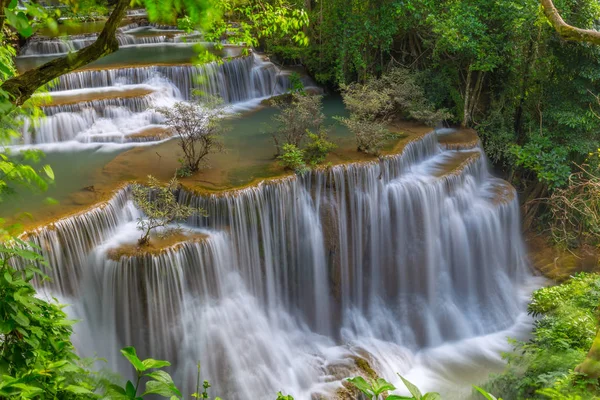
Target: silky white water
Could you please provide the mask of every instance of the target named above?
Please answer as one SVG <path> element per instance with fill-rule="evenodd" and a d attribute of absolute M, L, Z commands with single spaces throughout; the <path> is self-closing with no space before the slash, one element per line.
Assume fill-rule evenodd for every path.
<path fill-rule="evenodd" d="M 22 130 L 23 136 L 15 141 L 14 145 L 40 145 L 65 142 L 94 143 L 125 143 L 160 140 L 159 138 L 147 137 L 142 141 L 137 135 L 144 130 L 162 125 L 163 117 L 155 110 L 160 107 L 167 107 L 178 101 L 189 101 L 197 92 L 201 96 L 218 96 L 234 110 L 258 103 L 262 99 L 283 93 L 289 88 L 289 78 L 274 65 L 255 54 L 227 61 L 221 64 L 211 63 L 198 66 L 188 65 L 136 67 L 78 71 L 61 76 L 51 88 L 50 97 L 55 96 L 58 105 L 42 106 L 46 118 L 25 120 Z M 75 92 L 89 101 L 66 101 L 65 97 L 76 99 Z"/>
<path fill-rule="evenodd" d="M 297 177 L 289 177 L 221 195 L 199 197 L 181 190 L 178 200 L 204 208 L 209 216 L 187 220 L 188 229 L 208 235 L 202 242 L 190 241 L 156 256 L 109 260 L 108 251 L 125 243 L 134 243 L 138 236 L 134 221 L 140 216 L 125 188 L 105 205 L 31 233 L 52 266 L 48 274 L 54 279 L 43 290 L 72 305 L 68 312 L 78 320 L 74 341 L 82 355 L 107 357 L 109 366 L 127 375 L 131 372 L 118 354 L 118 348 L 134 344 L 142 357 L 169 359 L 176 381 L 187 394 L 194 390 L 197 361 L 201 362 L 203 378 L 213 383 L 213 393 L 227 399 L 273 399 L 280 390 L 302 400 L 317 394 L 332 399 L 342 379 L 359 373 L 354 357 L 364 358 L 382 376 L 403 388 L 396 373 L 405 375 L 425 390 L 439 390 L 448 398 L 465 399 L 470 392 L 470 385 L 485 379 L 487 373 L 502 366 L 500 352 L 510 349 L 505 337 L 525 337 L 531 326 L 525 314 L 526 296 L 534 284 L 525 258 L 516 193 L 507 183 L 492 177 L 487 170 L 485 158 L 478 148 L 469 150 L 468 162 L 458 166 L 451 161 L 466 154 L 441 148 L 434 132 L 408 145 L 402 154 L 369 163 L 343 165 Z"/>

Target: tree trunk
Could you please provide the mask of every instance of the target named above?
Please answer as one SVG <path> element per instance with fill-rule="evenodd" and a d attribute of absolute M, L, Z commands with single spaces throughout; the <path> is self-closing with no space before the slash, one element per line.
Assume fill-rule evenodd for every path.
<path fill-rule="evenodd" d="M 99 36 L 93 44 L 74 53 L 51 61 L 41 66 L 14 77 L 4 82 L 0 87 L 10 95 L 10 100 L 14 105 L 19 106 L 29 99 L 37 89 L 64 74 L 73 71 L 117 50 L 119 45 L 115 35 L 120 22 L 126 14 L 126 10 L 129 6 L 130 0 L 119 0 Z"/>
<path fill-rule="evenodd" d="M 518 105 L 515 112 L 514 123 L 514 130 L 517 136 L 516 144 L 523 144 L 525 136 L 523 124 L 523 114 L 525 103 L 526 95 L 528 88 L 531 71 L 535 57 L 534 42 L 532 39 L 529 44 L 525 65 L 525 69 L 521 83 L 521 92 L 520 90 Z"/>
<path fill-rule="evenodd" d="M 586 42 L 598 45 L 600 45 L 600 32 L 598 31 L 577 28 L 567 24 L 560 15 L 558 11 L 551 0 L 540 0 L 544 13 L 554 28 L 563 39 L 571 41 Z"/>
<path fill-rule="evenodd" d="M 470 107 L 471 87 L 472 73 L 471 66 L 469 66 L 467 75 L 465 92 L 464 97 L 464 102 L 463 119 L 461 125 L 463 127 L 467 127 L 469 123 Z"/>

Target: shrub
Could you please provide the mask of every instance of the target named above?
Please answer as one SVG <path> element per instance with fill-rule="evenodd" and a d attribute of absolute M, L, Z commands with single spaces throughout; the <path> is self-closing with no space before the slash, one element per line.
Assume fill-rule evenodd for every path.
<path fill-rule="evenodd" d="M 327 133 L 325 130 L 321 130 L 318 134 L 307 132 L 308 138 L 308 142 L 304 149 L 304 159 L 307 164 L 314 166 L 323 162 L 326 158 L 330 151 L 336 148 L 335 144 L 327 140 Z"/>
<path fill-rule="evenodd" d="M 279 100 L 274 104 L 281 111 L 272 118 L 275 125 L 272 135 L 277 151 L 278 156 L 282 153 L 282 149 L 285 144 L 291 144 L 299 149 L 307 136 L 307 131 L 317 132 L 321 130 L 325 117 L 322 111 L 322 96 L 318 95 L 305 95 L 294 91 L 291 95 L 291 100 Z"/>
<path fill-rule="evenodd" d="M 415 75 L 405 68 L 394 68 L 380 78 L 371 78 L 365 83 L 354 83 L 350 85 L 342 86 L 342 94 L 345 106 L 350 112 L 350 118 L 339 118 L 356 136 L 358 150 L 371 154 L 378 154 L 386 141 L 391 135 L 386 127 L 394 117 L 399 117 L 416 120 L 431 126 L 435 125 L 451 116 L 445 109 L 436 110 L 426 98 L 423 89 L 417 82 Z"/>
<path fill-rule="evenodd" d="M 340 121 L 345 124 L 348 128 L 355 136 L 357 146 L 357 150 L 369 154 L 378 155 L 386 142 L 395 136 L 388 128 L 385 123 L 376 121 L 362 120 L 353 115 L 349 118 L 341 118 Z"/>
<path fill-rule="evenodd" d="M 598 168 L 593 166 L 589 159 L 587 164 L 579 166 L 579 171 L 569 176 L 567 183 L 564 187 L 555 188 L 550 196 L 546 201 L 551 215 L 550 224 L 552 236 L 556 243 L 564 247 L 570 247 L 574 244 L 585 242 L 595 245 L 600 244 L 600 176 Z M 592 157 L 597 158 L 598 154 L 593 152 Z"/>
<path fill-rule="evenodd" d="M 299 173 L 303 172 L 306 168 L 304 160 L 304 151 L 292 144 L 285 144 L 283 147 L 283 152 L 278 158 L 282 166 L 287 169 L 295 171 Z"/>
<path fill-rule="evenodd" d="M 184 157 L 183 167 L 185 167 L 192 173 L 198 171 L 207 158 L 209 154 L 223 151 L 223 145 L 220 138 L 225 132 L 222 122 L 224 114 L 224 109 L 220 106 L 220 102 L 214 99 L 210 99 L 201 104 L 197 104 L 182 102 L 178 102 L 171 108 L 160 108 L 156 110 L 165 117 L 165 124 L 171 128 L 178 136 L 180 148 L 182 149 Z"/>
<path fill-rule="evenodd" d="M 179 183 L 175 177 L 166 185 L 161 185 L 156 178 L 149 176 L 147 185 L 134 184 L 132 189 L 134 201 L 146 216 L 138 219 L 138 229 L 143 233 L 137 243 L 141 246 L 148 245 L 151 232 L 159 228 L 164 228 L 157 233 L 162 237 L 169 236 L 181 231 L 181 229 L 178 225 L 179 221 L 187 219 L 195 213 L 204 211 L 178 203 L 174 193 L 179 187 Z M 176 225 L 169 227 L 172 224 Z"/>
<path fill-rule="evenodd" d="M 484 386 L 490 391 L 501 395 L 507 399 L 546 399 L 548 394 L 552 393 L 553 398 L 590 398 L 600 393 L 597 380 L 590 380 L 576 371 L 576 367 L 584 361 L 596 335 L 597 329 L 597 307 L 600 302 L 600 274 L 579 274 L 563 284 L 538 290 L 533 294 L 528 313 L 540 318 L 534 324 L 533 338 L 528 342 L 514 342 L 514 352 L 504 355 L 508 362 L 504 372 L 495 376 Z"/>

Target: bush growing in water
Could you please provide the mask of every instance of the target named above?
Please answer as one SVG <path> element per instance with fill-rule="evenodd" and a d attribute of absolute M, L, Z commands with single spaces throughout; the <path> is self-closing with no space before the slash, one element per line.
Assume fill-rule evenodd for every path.
<path fill-rule="evenodd" d="M 325 161 L 328 154 L 337 147 L 335 144 L 327 140 L 327 134 L 325 130 L 321 130 L 318 134 L 307 132 L 308 138 L 308 142 L 304 149 L 304 159 L 306 163 L 312 166 L 315 166 Z"/>
<path fill-rule="evenodd" d="M 285 144 L 283 147 L 283 152 L 278 158 L 281 164 L 284 168 L 292 170 L 298 173 L 302 173 L 306 169 L 306 165 L 304 161 L 304 151 L 292 144 Z"/>
<path fill-rule="evenodd" d="M 171 128 L 177 135 L 179 140 L 179 145 L 183 152 L 182 167 L 181 175 L 197 172 L 206 162 L 208 155 L 223 151 L 223 144 L 220 138 L 226 131 L 222 123 L 225 110 L 221 106 L 221 101 L 217 99 L 209 99 L 200 104 L 181 102 L 176 103 L 171 109 L 165 107 L 157 109 L 165 118 L 165 124 Z"/>
<path fill-rule="evenodd" d="M 274 130 L 272 136 L 277 150 L 277 154 L 280 155 L 285 144 L 290 144 L 300 148 L 307 136 L 307 131 L 316 132 L 320 132 L 325 118 L 322 109 L 322 96 L 318 95 L 308 95 L 297 92 L 293 92 L 287 97 L 277 100 L 275 106 L 281 111 L 272 118 L 274 125 Z"/>
<path fill-rule="evenodd" d="M 528 342 L 515 342 L 514 352 L 505 355 L 508 365 L 503 373 L 493 377 L 484 387 L 492 392 L 500 394 L 506 399 L 585 399 L 600 395 L 598 376 L 591 376 L 587 365 L 598 365 L 598 360 L 594 359 L 594 352 L 590 351 L 586 361 L 586 355 L 592 346 L 597 333 L 598 309 L 600 302 L 600 274 L 579 274 L 563 284 L 538 290 L 534 293 L 528 310 L 530 314 L 540 318 L 534 324 L 533 338 Z"/>
<path fill-rule="evenodd" d="M 281 111 L 272 118 L 275 126 L 272 136 L 277 150 L 278 158 L 284 167 L 299 172 L 305 169 L 307 164 L 313 166 L 323 162 L 330 151 L 337 147 L 327 139 L 327 131 L 323 124 L 325 117 L 322 110 L 322 95 L 309 95 L 299 90 L 293 90 L 288 97 L 279 100 L 276 105 Z"/>

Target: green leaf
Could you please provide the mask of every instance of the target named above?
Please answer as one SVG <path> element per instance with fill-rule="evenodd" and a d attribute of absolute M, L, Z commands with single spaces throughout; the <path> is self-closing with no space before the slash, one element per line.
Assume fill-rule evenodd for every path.
<path fill-rule="evenodd" d="M 422 395 L 419 389 L 413 384 L 400 375 L 398 373 L 398 375 L 406 386 L 409 391 L 413 396 L 416 400 L 420 400 L 422 399 Z"/>
<path fill-rule="evenodd" d="M 390 395 L 385 399 L 388 400 L 413 400 L 414 398 L 415 397 L 410 397 L 395 395 Z"/>
<path fill-rule="evenodd" d="M 150 358 L 142 361 L 142 362 L 146 367 L 147 369 L 158 368 L 166 367 L 171 365 L 170 362 L 161 360 L 155 360 Z"/>
<path fill-rule="evenodd" d="M 430 392 L 423 395 L 422 400 L 441 400 L 441 396 L 439 393 L 435 392 Z"/>
<path fill-rule="evenodd" d="M 43 168 L 44 172 L 45 172 L 49 179 L 54 180 L 55 178 L 54 172 L 53 171 L 50 165 L 44 165 Z"/>
<path fill-rule="evenodd" d="M 172 396 L 181 396 L 181 394 L 174 385 L 170 385 L 165 383 L 153 380 L 146 383 L 146 391 L 140 397 L 144 397 L 149 394 L 157 394 L 169 398 Z"/>
<path fill-rule="evenodd" d="M 373 390 L 371 386 L 363 377 L 359 376 L 352 378 L 348 378 L 347 380 L 355 386 L 363 393 L 368 396 L 372 396 L 374 395 Z"/>
<path fill-rule="evenodd" d="M 92 395 L 94 393 L 92 392 L 86 388 L 79 386 L 72 385 L 68 385 L 65 389 L 65 390 L 75 394 L 88 394 Z"/>
<path fill-rule="evenodd" d="M 166 372 L 161 370 L 157 370 L 144 375 L 150 378 L 154 381 L 159 382 L 162 384 L 167 386 L 171 393 L 180 397 L 182 396 L 180 391 L 178 390 L 173 381 L 171 376 Z"/>
<path fill-rule="evenodd" d="M 134 398 L 136 393 L 136 389 L 134 385 L 131 381 L 128 380 L 126 384 L 125 391 L 126 396 L 133 399 Z"/>
<path fill-rule="evenodd" d="M 126 391 L 120 386 L 115 384 L 110 384 L 109 387 L 111 391 L 124 396 L 126 395 Z"/>
<path fill-rule="evenodd" d="M 394 385 L 388 382 L 384 379 L 383 378 L 379 378 L 375 381 L 374 381 L 372 386 L 374 391 L 375 395 L 378 395 L 386 391 L 392 390 L 396 389 Z"/>
<path fill-rule="evenodd" d="M 474 390 L 475 389 L 484 396 L 486 400 L 498 400 L 497 398 L 483 389 L 477 386 L 473 386 Z"/>
<path fill-rule="evenodd" d="M 146 370 L 145 366 L 142 362 L 137 356 L 136 351 L 134 347 L 126 347 L 120 350 L 124 357 L 127 358 L 137 371 L 142 372 Z"/>
<path fill-rule="evenodd" d="M 18 311 L 17 314 L 11 314 L 11 315 L 13 318 L 19 325 L 27 327 L 30 323 L 29 318 L 26 316 L 20 311 Z"/>
<path fill-rule="evenodd" d="M 12 71 L 4 64 L 1 61 L 0 64 L 0 71 L 5 74 L 10 76 L 11 74 L 12 76 Z"/>
<path fill-rule="evenodd" d="M 10 9 L 14 9 L 17 5 L 18 4 L 18 0 L 11 0 L 9 4 L 8 3 L 8 8 Z"/>

